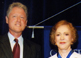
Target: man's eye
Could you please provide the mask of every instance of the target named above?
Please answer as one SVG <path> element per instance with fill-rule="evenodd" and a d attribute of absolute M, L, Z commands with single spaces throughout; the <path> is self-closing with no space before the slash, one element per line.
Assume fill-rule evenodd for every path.
<path fill-rule="evenodd" d="M 17 16 L 12 16 L 15 17 Z"/>
<path fill-rule="evenodd" d="M 23 18 L 25 17 L 20 17 Z"/>

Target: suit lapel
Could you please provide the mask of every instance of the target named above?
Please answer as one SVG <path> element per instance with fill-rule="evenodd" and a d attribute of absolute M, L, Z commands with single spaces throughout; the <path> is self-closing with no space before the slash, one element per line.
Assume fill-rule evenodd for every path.
<path fill-rule="evenodd" d="M 4 52 L 6 57 L 9 58 L 13 58 L 12 50 L 11 49 L 8 37 L 6 34 L 2 39 L 2 41 L 1 46 Z"/>
<path fill-rule="evenodd" d="M 1 40 L 0 39 L 1 44 L 0 44 L 2 49 L 5 54 L 5 57 L 8 58 L 13 58 L 12 50 L 11 49 L 8 36 L 7 34 L 3 36 Z M 23 43 L 23 58 L 31 58 L 32 50 L 31 52 L 32 48 L 31 50 L 31 44 L 30 46 L 29 41 L 26 42 L 25 40 Z"/>
<path fill-rule="evenodd" d="M 24 42 L 23 46 L 24 44 L 23 49 L 24 47 L 23 54 L 23 58 L 30 58 L 31 56 L 31 49 L 29 45 L 24 41 Z"/>

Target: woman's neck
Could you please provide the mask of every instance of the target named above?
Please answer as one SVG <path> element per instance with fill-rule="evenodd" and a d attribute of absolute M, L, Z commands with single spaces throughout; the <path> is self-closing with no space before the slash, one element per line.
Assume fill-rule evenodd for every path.
<path fill-rule="evenodd" d="M 62 58 L 66 58 L 69 53 L 71 50 L 71 48 L 67 48 L 69 49 L 62 49 L 64 50 L 60 49 L 59 50 L 59 54 L 60 54 Z"/>

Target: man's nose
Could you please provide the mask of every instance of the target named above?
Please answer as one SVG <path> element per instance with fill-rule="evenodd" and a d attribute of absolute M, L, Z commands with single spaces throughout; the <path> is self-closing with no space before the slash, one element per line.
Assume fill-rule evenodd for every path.
<path fill-rule="evenodd" d="M 20 22 L 21 21 L 20 17 L 17 17 L 17 21 Z"/>

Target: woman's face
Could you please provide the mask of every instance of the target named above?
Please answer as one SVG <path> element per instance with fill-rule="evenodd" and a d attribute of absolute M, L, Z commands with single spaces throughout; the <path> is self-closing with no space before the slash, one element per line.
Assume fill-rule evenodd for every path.
<path fill-rule="evenodd" d="M 70 28 L 66 25 L 61 25 L 63 26 L 59 26 L 56 31 L 55 34 L 55 44 L 57 45 L 58 49 L 66 50 L 67 49 L 71 48 L 71 44 L 73 39 L 72 38 L 71 32 Z"/>

